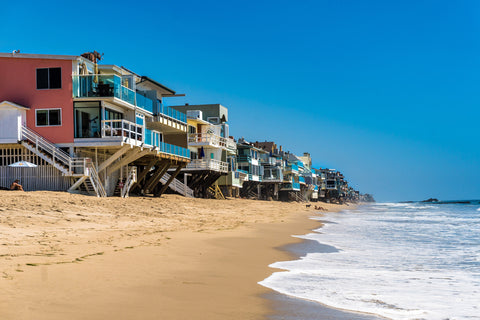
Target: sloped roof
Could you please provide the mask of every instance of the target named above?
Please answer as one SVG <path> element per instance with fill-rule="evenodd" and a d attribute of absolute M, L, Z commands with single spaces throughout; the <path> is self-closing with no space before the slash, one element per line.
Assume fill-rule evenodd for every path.
<path fill-rule="evenodd" d="M 24 109 L 28 110 L 31 108 L 24 106 L 8 101 L 4 100 L 6 101 L 0 102 L 0 107 L 2 107 L 7 106 L 16 108 L 20 109 Z"/>

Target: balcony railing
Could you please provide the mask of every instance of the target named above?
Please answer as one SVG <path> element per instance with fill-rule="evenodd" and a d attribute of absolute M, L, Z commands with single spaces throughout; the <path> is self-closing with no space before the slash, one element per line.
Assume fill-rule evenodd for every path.
<path fill-rule="evenodd" d="M 100 75 L 73 75 L 73 98 L 96 97 L 102 98 L 107 97 L 114 97 L 122 100 L 130 104 L 141 108 L 149 112 L 153 112 L 153 100 L 150 99 L 144 96 L 140 93 L 130 89 L 122 85 L 122 80 L 119 76 L 113 75 Z"/>
<path fill-rule="evenodd" d="M 263 181 L 272 182 L 282 182 L 284 178 L 283 175 L 283 173 L 280 168 L 275 168 L 273 169 L 265 169 L 264 172 L 262 179 Z"/>
<path fill-rule="evenodd" d="M 298 166 L 294 164 L 290 164 L 285 167 L 285 172 L 299 173 L 298 172 Z"/>
<path fill-rule="evenodd" d="M 124 137 L 132 139 L 140 142 L 144 142 L 143 137 L 143 126 L 134 123 L 126 120 L 102 120 L 102 138 L 115 137 Z"/>
<path fill-rule="evenodd" d="M 300 191 L 300 184 L 295 182 L 291 183 L 289 183 L 283 184 L 282 188 L 283 190 L 287 190 Z"/>
<path fill-rule="evenodd" d="M 246 162 L 250 163 L 251 161 L 251 156 L 249 155 L 238 155 L 237 158 L 237 162 Z"/>
<path fill-rule="evenodd" d="M 159 103 L 157 112 L 162 116 L 170 117 L 171 118 L 182 122 L 187 123 L 187 118 L 186 114 L 174 109 L 169 107 L 163 103 Z"/>
<path fill-rule="evenodd" d="M 225 138 L 211 133 L 195 133 L 189 134 L 188 141 L 189 146 L 200 146 L 207 145 L 234 151 L 236 148 L 236 144 L 234 140 L 229 138 Z"/>
<path fill-rule="evenodd" d="M 261 158 L 260 161 L 263 165 L 268 165 L 275 166 L 277 163 L 277 159 L 273 157 L 264 157 L 266 158 Z"/>
<path fill-rule="evenodd" d="M 158 132 L 149 130 L 148 129 L 144 130 L 143 126 L 126 120 L 102 120 L 102 138 L 108 138 L 119 137 L 131 139 L 139 143 L 143 143 L 147 146 L 156 147 L 158 151 L 190 159 L 190 150 L 182 147 L 170 144 L 160 141 L 160 136 Z"/>
<path fill-rule="evenodd" d="M 228 171 L 228 163 L 214 159 L 194 159 L 187 165 L 186 170 L 210 170 L 227 173 Z"/>

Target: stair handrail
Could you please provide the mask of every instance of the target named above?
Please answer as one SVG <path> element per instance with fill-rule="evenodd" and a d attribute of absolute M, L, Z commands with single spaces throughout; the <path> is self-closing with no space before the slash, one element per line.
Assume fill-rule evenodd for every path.
<path fill-rule="evenodd" d="M 68 167 L 68 171 L 70 174 L 75 173 L 74 170 L 76 167 L 82 169 L 82 172 L 76 172 L 79 174 L 84 174 L 88 171 L 85 170 L 86 166 L 84 160 L 90 158 L 84 158 L 72 157 L 67 153 L 61 149 L 57 147 L 54 143 L 41 136 L 34 131 L 22 125 L 21 130 L 21 140 L 31 141 L 34 145 L 34 146 L 38 153 L 40 148 L 47 152 L 51 157 L 54 163 L 58 161 L 64 165 Z"/>
<path fill-rule="evenodd" d="M 127 172 L 127 177 L 124 185 L 122 189 L 121 190 L 121 197 L 125 198 L 128 194 L 129 191 L 131 187 L 136 181 L 137 168 L 135 167 L 130 167 Z"/>
<path fill-rule="evenodd" d="M 38 146 L 45 150 L 51 154 L 53 159 L 57 158 L 61 161 L 66 165 L 70 165 L 70 161 L 71 157 L 64 151 L 57 147 L 52 143 L 32 130 L 31 130 L 24 126 L 22 126 L 21 134 L 22 140 L 29 140 L 35 144 L 38 151 Z"/>
<path fill-rule="evenodd" d="M 175 177 L 169 185 L 169 187 L 175 191 L 176 191 L 185 196 L 194 198 L 194 191 L 183 183 L 177 179 Z M 166 173 L 161 177 L 160 181 L 165 184 L 171 176 L 167 173 Z"/>
<path fill-rule="evenodd" d="M 83 158 L 85 171 L 84 169 L 84 172 L 90 177 L 91 181 L 96 193 L 99 197 L 106 197 L 107 195 L 105 190 L 101 182 L 97 171 L 90 158 Z"/>

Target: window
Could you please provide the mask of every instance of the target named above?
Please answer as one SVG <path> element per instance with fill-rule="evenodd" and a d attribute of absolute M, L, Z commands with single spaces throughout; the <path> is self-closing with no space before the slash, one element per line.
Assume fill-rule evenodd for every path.
<path fill-rule="evenodd" d="M 61 89 L 61 68 L 41 68 L 36 70 L 37 89 Z"/>
<path fill-rule="evenodd" d="M 61 126 L 61 109 L 39 109 L 41 110 L 36 110 L 36 126 Z"/>
<path fill-rule="evenodd" d="M 78 102 L 74 104 L 74 138 L 92 138 L 101 136 L 101 124 L 100 113 L 101 109 L 98 102 Z"/>

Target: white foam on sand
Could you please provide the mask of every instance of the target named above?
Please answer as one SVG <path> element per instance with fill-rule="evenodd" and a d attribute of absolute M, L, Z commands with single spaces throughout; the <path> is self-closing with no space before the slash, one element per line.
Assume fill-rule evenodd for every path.
<path fill-rule="evenodd" d="M 336 247 L 339 251 L 326 253 L 318 252 L 310 253 L 298 260 L 273 263 L 271 267 L 287 270 L 283 272 L 278 272 L 259 283 L 281 293 L 305 299 L 316 301 L 335 308 L 376 314 L 393 319 L 480 319 L 480 266 L 478 262 L 480 251 L 478 240 L 480 229 L 480 219 L 473 216 L 452 216 L 435 207 L 429 212 L 422 210 L 405 212 L 412 209 L 406 206 L 388 206 L 390 212 L 381 215 L 364 212 L 344 214 L 328 214 L 327 220 L 336 223 L 328 223 L 316 233 L 309 234 L 301 237 Z M 400 207 L 403 212 L 395 211 Z"/>

